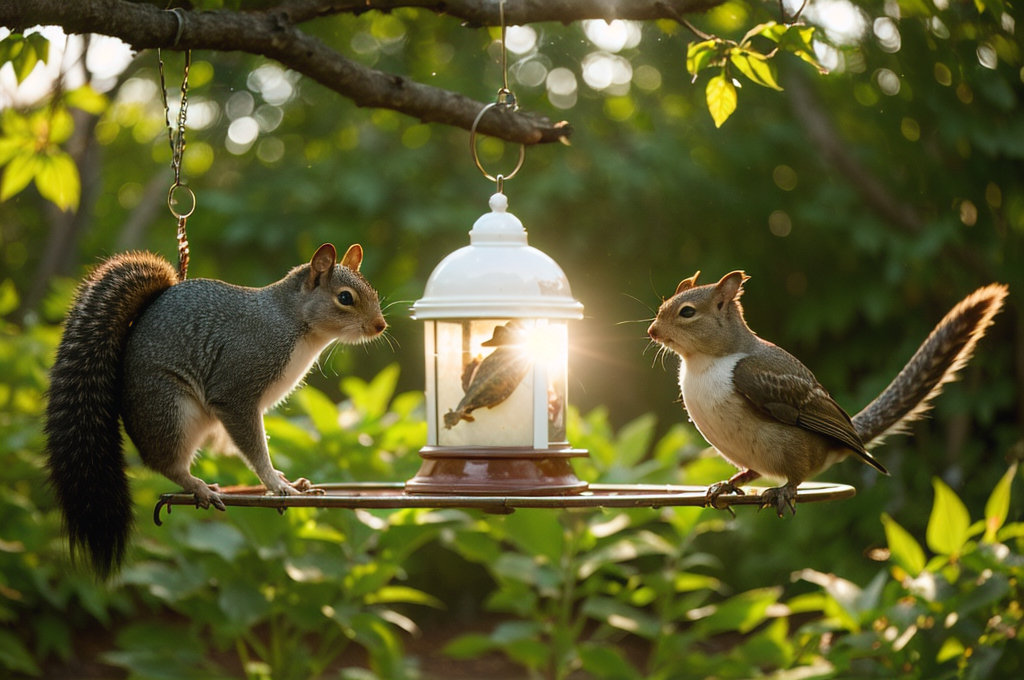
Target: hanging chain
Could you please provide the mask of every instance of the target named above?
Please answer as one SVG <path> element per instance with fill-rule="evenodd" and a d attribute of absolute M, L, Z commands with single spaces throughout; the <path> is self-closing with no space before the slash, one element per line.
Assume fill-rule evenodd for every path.
<path fill-rule="evenodd" d="M 503 193 L 505 181 L 515 176 L 521 168 L 525 158 L 525 145 L 520 143 L 519 157 L 515 168 L 507 175 L 500 174 L 492 175 L 485 170 L 479 158 L 476 146 L 477 128 L 481 120 L 488 110 L 497 106 L 511 112 L 518 111 L 518 102 L 516 97 L 509 87 L 508 79 L 506 38 L 507 32 L 504 9 L 505 0 L 499 0 L 499 14 L 501 30 L 501 59 L 503 86 L 498 90 L 496 101 L 484 106 L 477 115 L 471 127 L 470 145 L 473 158 L 477 167 L 486 178 L 496 183 L 496 189 L 498 193 Z"/>
<path fill-rule="evenodd" d="M 503 87 L 498 90 L 496 103 L 512 111 L 518 110 L 518 103 L 514 93 L 510 90 L 508 80 L 507 57 L 507 42 L 506 38 L 507 30 L 504 11 L 505 0 L 500 0 L 499 5 L 499 12 L 501 31 L 501 62 L 503 83 Z"/>
<path fill-rule="evenodd" d="M 177 219 L 178 269 L 178 277 L 182 282 L 186 278 L 189 261 L 189 246 L 187 238 L 186 223 L 189 216 L 193 213 L 196 203 L 194 192 L 186 185 L 181 182 L 181 163 L 186 144 L 185 132 L 186 128 L 188 77 L 191 64 L 191 50 L 186 50 L 180 94 L 180 105 L 175 126 L 171 125 L 164 66 L 161 51 L 158 47 L 157 52 L 160 80 L 160 88 L 163 101 L 169 143 L 172 155 L 171 166 L 173 173 L 173 182 L 168 193 L 167 201 L 170 211 Z M 176 46 L 184 30 L 184 12 L 179 7 L 170 10 L 178 20 L 178 30 L 174 43 Z"/>

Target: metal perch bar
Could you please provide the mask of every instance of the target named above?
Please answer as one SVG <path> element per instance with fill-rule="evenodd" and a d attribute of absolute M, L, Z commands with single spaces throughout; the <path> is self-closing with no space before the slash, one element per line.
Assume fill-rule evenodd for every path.
<path fill-rule="evenodd" d="M 290 507 L 305 507 L 359 509 L 447 508 L 476 509 L 498 514 L 508 514 L 519 508 L 619 508 L 689 506 L 704 506 L 707 488 L 702 486 L 591 484 L 586 491 L 571 495 L 519 496 L 441 495 L 411 494 L 405 492 L 405 483 L 331 483 L 316 485 L 304 495 L 288 496 L 267 495 L 263 487 L 237 487 L 224 490 L 220 496 L 226 506 L 274 508 L 282 511 Z M 856 490 L 849 485 L 808 482 L 799 486 L 796 501 L 803 503 L 845 499 L 855 496 Z M 154 510 L 154 522 L 161 526 L 160 511 L 165 505 L 169 514 L 173 505 L 195 505 L 194 496 L 183 493 L 169 493 L 161 496 Z M 743 487 L 745 495 L 722 495 L 717 501 L 724 507 L 735 505 L 761 505 L 760 487 Z"/>

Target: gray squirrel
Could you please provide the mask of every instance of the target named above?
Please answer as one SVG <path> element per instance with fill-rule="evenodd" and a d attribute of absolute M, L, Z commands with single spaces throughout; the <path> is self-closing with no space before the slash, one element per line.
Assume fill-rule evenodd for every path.
<path fill-rule="evenodd" d="M 707 441 L 741 471 L 727 480 L 710 486 L 705 501 L 713 507 L 723 493 L 743 494 L 738 485 L 766 476 L 787 480 L 784 485 L 761 492 L 762 507 L 773 507 L 781 517 L 786 507 L 795 512 L 796 487 L 803 481 L 852 454 L 884 474 L 889 473 L 867 450 L 888 435 L 901 432 L 906 423 L 919 418 L 930 408 L 930 402 L 969 360 L 975 347 L 1003 303 L 1008 287 L 996 283 L 979 289 L 960 302 L 941 321 L 894 380 L 876 399 L 851 419 L 800 361 L 784 350 L 756 336 L 746 324 L 739 300 L 747 275 L 734 270 L 716 284 L 697 286 L 698 273 L 680 283 L 673 297 L 664 302 L 647 332 L 651 339 L 681 356 L 679 382 L 687 414 Z"/>
<path fill-rule="evenodd" d="M 119 416 L 145 464 L 195 496 L 197 506 L 225 509 L 217 487 L 192 476 L 190 467 L 197 448 L 212 439 L 238 452 L 271 493 L 288 496 L 310 489 L 308 480 L 289 481 L 271 464 L 262 417 L 265 411 L 286 397 L 305 376 L 323 349 L 335 340 L 353 345 L 378 337 L 386 328 L 376 291 L 358 271 L 364 254 L 360 245 L 352 245 L 338 264 L 334 245 L 323 244 L 308 263 L 294 268 L 282 280 L 262 288 L 247 288 L 207 279 L 178 281 L 177 272 L 166 260 L 147 252 L 119 254 L 99 265 L 81 284 L 69 312 L 51 376 L 46 422 L 49 477 L 67 529 L 72 557 L 83 550 L 101 579 L 118 571 L 125 557 L 133 521 L 132 503 L 118 423 Z"/>

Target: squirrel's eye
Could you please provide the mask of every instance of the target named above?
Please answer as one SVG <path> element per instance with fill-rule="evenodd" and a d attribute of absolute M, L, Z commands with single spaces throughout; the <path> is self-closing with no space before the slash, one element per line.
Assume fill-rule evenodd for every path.
<path fill-rule="evenodd" d="M 696 312 L 695 307 L 688 305 L 682 307 L 679 313 L 680 316 L 686 318 L 690 318 L 694 316 Z"/>
<path fill-rule="evenodd" d="M 346 290 L 340 293 L 338 297 L 339 303 L 346 306 L 350 306 L 354 304 L 354 299 L 352 293 Z"/>

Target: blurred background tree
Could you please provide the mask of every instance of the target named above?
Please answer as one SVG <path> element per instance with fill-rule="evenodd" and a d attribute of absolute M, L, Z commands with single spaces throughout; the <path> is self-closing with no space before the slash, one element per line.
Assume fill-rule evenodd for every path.
<path fill-rule="evenodd" d="M 999 0 L 824 0 L 765 2 L 712 0 L 705 3 L 510 3 L 509 80 L 527 116 L 495 116 L 478 148 L 488 168 L 512 167 L 520 141 L 529 140 L 526 165 L 505 188 L 534 245 L 560 262 L 588 316 L 572 328 L 571 399 L 584 413 L 603 406 L 614 429 L 654 412 L 654 440 L 682 421 L 672 359 L 657 364 L 644 330 L 661 299 L 699 268 L 709 280 L 740 267 L 752 276 L 743 303 L 752 329 L 801 358 L 848 411 L 855 412 L 877 394 L 943 314 L 970 290 L 992 281 L 1007 282 L 1013 294 L 963 377 L 938 400 L 935 416 L 879 451 L 892 480 L 851 464 L 827 472 L 827 478 L 857 485 L 859 498 L 779 524 L 775 518 L 744 516 L 731 533 L 707 532 L 700 546 L 724 557 L 720 579 L 745 589 L 787 582 L 793 569 L 831 570 L 864 584 L 877 569 L 859 553 L 884 541 L 878 514 L 883 510 L 920 535 L 928 521 L 933 477 L 945 479 L 977 517 L 1009 460 L 1024 457 L 1024 323 L 1017 295 L 1024 285 L 1024 116 L 1019 115 L 1024 81 L 1014 7 Z M 501 83 L 497 2 L 295 2 L 208 0 L 188 4 L 182 44 L 235 18 L 302 10 L 304 34 L 354 65 L 387 75 L 398 89 L 418 83 L 461 95 L 434 109 L 414 109 L 401 97 L 372 108 L 281 60 L 239 51 L 244 33 L 193 51 L 183 177 L 199 198 L 190 226 L 192 274 L 255 286 L 274 281 L 325 241 L 367 248 L 363 270 L 384 296 L 397 347 L 335 351 L 308 381 L 339 400 L 338 376 L 374 377 L 387 364 L 400 363 L 399 391 L 422 389 L 422 331 L 405 313 L 439 259 L 462 244 L 493 188 L 472 165 L 465 129 Z M 177 20 L 156 5 L 109 0 L 69 3 L 38 1 L 0 6 L 0 34 L 0 124 L 0 307 L 7 316 L 6 353 L 61 320 L 75 281 L 102 256 L 128 248 L 148 248 L 173 258 L 175 222 L 165 209 L 170 159 L 154 49 L 133 52 L 115 38 L 29 27 L 24 17 L 52 10 L 51 22 L 76 33 L 76 6 L 141 12 L 154 23 L 112 24 L 108 34 L 142 34 L 135 48 L 172 47 Z M 172 120 L 183 55 L 165 48 Z M 11 377 L 0 402 L 12 409 L 17 390 Z M 554 20 L 565 7 L 577 8 L 566 24 Z"/>

